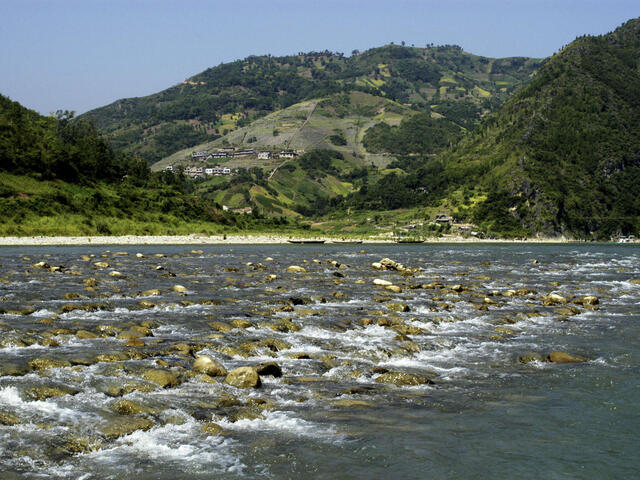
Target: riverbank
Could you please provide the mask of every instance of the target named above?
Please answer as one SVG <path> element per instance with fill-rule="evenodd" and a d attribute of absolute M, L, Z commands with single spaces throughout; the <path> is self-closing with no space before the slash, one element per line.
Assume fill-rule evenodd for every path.
<path fill-rule="evenodd" d="M 238 244 L 285 244 L 292 240 L 299 241 L 318 240 L 327 243 L 343 244 L 350 242 L 360 242 L 368 244 L 392 244 L 397 242 L 392 238 L 372 238 L 366 237 L 345 239 L 341 238 L 324 236 L 312 237 L 305 237 L 271 234 L 217 235 L 190 234 L 192 235 L 142 236 L 133 235 L 121 236 L 48 236 L 0 237 L 0 246 L 44 246 L 67 245 L 172 245 L 176 244 L 197 245 Z M 563 237 L 553 238 L 519 240 L 485 239 L 444 236 L 425 239 L 425 243 L 569 243 L 573 241 Z"/>

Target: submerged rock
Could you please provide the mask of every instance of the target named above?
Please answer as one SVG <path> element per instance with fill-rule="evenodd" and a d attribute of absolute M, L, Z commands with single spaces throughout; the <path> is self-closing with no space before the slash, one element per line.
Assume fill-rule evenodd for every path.
<path fill-rule="evenodd" d="M 115 418 L 105 426 L 101 428 L 101 433 L 108 438 L 115 439 L 132 433 L 138 430 L 146 431 L 152 428 L 154 425 L 152 421 L 143 417 L 128 417 Z"/>
<path fill-rule="evenodd" d="M 376 378 L 376 383 L 384 383 L 393 384 L 397 386 L 414 386 L 434 383 L 431 379 L 407 373 L 401 372 L 388 372 L 382 374 Z"/>
<path fill-rule="evenodd" d="M 41 401 L 49 398 L 62 396 L 69 395 L 74 395 L 80 392 L 79 390 L 70 387 L 62 386 L 45 386 L 41 387 L 34 387 L 27 391 L 27 394 L 30 398 Z"/>
<path fill-rule="evenodd" d="M 206 434 L 211 436 L 215 436 L 224 435 L 225 433 L 224 429 L 216 423 L 210 422 L 206 423 L 201 426 L 201 431 Z"/>
<path fill-rule="evenodd" d="M 239 367 L 228 373 L 225 379 L 226 384 L 239 388 L 257 388 L 261 386 L 261 381 L 258 372 L 253 367 Z"/>
<path fill-rule="evenodd" d="M 548 362 L 557 363 L 580 363 L 588 361 L 586 357 L 579 355 L 571 355 L 564 352 L 553 352 L 546 356 L 545 360 Z"/>
<path fill-rule="evenodd" d="M 20 422 L 19 418 L 11 413 L 0 411 L 0 425 L 9 426 L 13 426 L 19 424 Z"/>
<path fill-rule="evenodd" d="M 386 307 L 390 310 L 394 312 L 408 312 L 410 311 L 410 307 L 406 304 L 401 302 L 390 302 L 386 304 Z"/>
<path fill-rule="evenodd" d="M 533 352 L 528 352 L 517 358 L 520 363 L 526 364 L 529 363 L 536 361 L 539 362 L 543 362 L 544 360 L 543 356 L 537 353 Z"/>
<path fill-rule="evenodd" d="M 153 335 L 151 329 L 146 327 L 140 326 L 134 326 L 129 329 L 125 331 L 120 332 L 117 336 L 118 339 L 135 339 L 145 337 L 152 337 Z"/>
<path fill-rule="evenodd" d="M 69 361 L 62 359 L 54 359 L 39 357 L 34 359 L 29 362 L 29 366 L 34 370 L 44 370 L 52 368 L 58 368 L 69 367 L 72 365 Z"/>
<path fill-rule="evenodd" d="M 348 399 L 342 399 L 331 402 L 333 406 L 344 408 L 372 408 L 375 406 L 372 403 L 360 400 Z"/>
<path fill-rule="evenodd" d="M 116 402 L 111 406 L 112 410 L 121 415 L 133 415 L 143 413 L 150 413 L 151 411 L 147 408 L 133 401 L 123 399 Z"/>

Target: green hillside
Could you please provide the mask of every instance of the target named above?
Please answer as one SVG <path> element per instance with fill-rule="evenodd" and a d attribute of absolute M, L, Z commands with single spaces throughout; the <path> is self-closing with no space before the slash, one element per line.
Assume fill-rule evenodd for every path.
<path fill-rule="evenodd" d="M 255 56 L 211 68 L 161 92 L 145 97 L 119 100 L 110 105 L 90 111 L 81 117 L 93 120 L 100 130 L 109 135 L 115 148 L 139 155 L 152 163 L 183 149 L 214 140 L 269 114 L 298 103 L 345 92 L 361 91 L 404 105 L 418 111 L 428 109 L 438 116 L 443 116 L 466 128 L 471 128 L 487 112 L 493 110 L 505 100 L 511 92 L 527 81 L 544 61 L 519 57 L 503 59 L 494 59 L 472 55 L 455 46 L 432 46 L 423 48 L 389 45 L 346 57 L 342 53 L 313 52 L 281 57 Z"/>
<path fill-rule="evenodd" d="M 167 172 L 152 174 L 144 161 L 114 151 L 106 140 L 99 135 L 91 124 L 83 120 L 72 120 L 70 112 L 58 112 L 57 117 L 44 117 L 0 95 L 0 235 L 105 235 L 151 234 L 216 233 L 225 228 L 242 228 L 256 223 L 266 229 L 271 221 L 247 217 L 241 217 L 223 212 L 193 194 L 193 185 L 182 177 Z"/>
<path fill-rule="evenodd" d="M 196 151 L 210 151 L 227 146 L 246 147 L 275 151 L 292 149 L 306 151 L 331 149 L 338 151 L 358 164 L 368 164 L 385 165 L 390 161 L 389 156 L 382 151 L 374 153 L 367 151 L 363 144 L 363 137 L 369 128 L 381 122 L 390 125 L 397 125 L 405 118 L 413 116 L 416 112 L 407 107 L 387 99 L 358 91 L 336 94 L 320 99 L 315 99 L 299 103 L 265 116 L 218 139 L 181 150 L 153 165 L 153 170 L 159 170 L 169 165 L 191 164 L 191 152 Z M 226 159 L 222 162 L 233 168 L 260 166 L 264 168 L 272 169 L 277 165 L 273 161 L 259 162 L 240 158 L 235 159 Z"/>
<path fill-rule="evenodd" d="M 495 231 L 510 234 L 530 234 L 537 232 L 606 238 L 613 234 L 638 234 L 640 210 L 640 87 L 640 18 L 628 22 L 609 35 L 579 38 L 553 57 L 538 73 L 533 81 L 507 101 L 499 111 L 487 119 L 480 128 L 460 142 L 443 160 L 451 178 L 471 188 L 477 188 L 489 197 L 472 215 L 476 221 Z"/>

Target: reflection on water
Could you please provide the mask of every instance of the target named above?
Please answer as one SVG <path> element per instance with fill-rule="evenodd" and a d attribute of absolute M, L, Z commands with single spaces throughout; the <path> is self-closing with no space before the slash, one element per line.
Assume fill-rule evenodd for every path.
<path fill-rule="evenodd" d="M 490 245 L 288 246 L 185 246 L 1 248 L 0 258 L 0 469 L 10 478 L 121 478 L 124 470 L 142 479 L 207 478 L 373 478 L 390 475 L 417 478 L 531 477 L 533 472 L 553 478 L 619 478 L 636 471 L 638 408 L 640 332 L 640 254 L 635 246 L 583 245 Z M 241 388 L 225 383 L 225 376 L 193 368 L 196 355 L 208 355 L 228 372 L 246 366 L 260 370 L 260 388 Z M 575 363 L 548 362 L 552 360 L 580 360 Z"/>

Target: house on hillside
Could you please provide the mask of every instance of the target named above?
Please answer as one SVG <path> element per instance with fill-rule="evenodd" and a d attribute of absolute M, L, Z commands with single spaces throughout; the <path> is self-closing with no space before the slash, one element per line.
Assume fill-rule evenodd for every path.
<path fill-rule="evenodd" d="M 257 150 L 253 149 L 247 149 L 243 150 L 240 150 L 233 152 L 232 156 L 234 157 L 238 157 L 255 155 L 258 153 Z"/>
<path fill-rule="evenodd" d="M 233 213 L 240 214 L 248 215 L 252 214 L 252 208 L 250 207 L 236 208 L 232 208 L 225 205 L 223 205 L 223 211 L 229 211 Z"/>
<path fill-rule="evenodd" d="M 296 152 L 292 151 L 281 151 L 278 155 L 279 158 L 291 159 L 297 157 L 298 155 Z"/>
<path fill-rule="evenodd" d="M 193 152 L 192 155 L 192 159 L 198 161 L 205 161 L 208 157 L 209 156 L 207 151 L 199 151 L 197 152 Z"/>
<path fill-rule="evenodd" d="M 452 223 L 453 219 L 450 215 L 446 214 L 437 214 L 435 218 L 435 222 L 441 224 Z"/>

